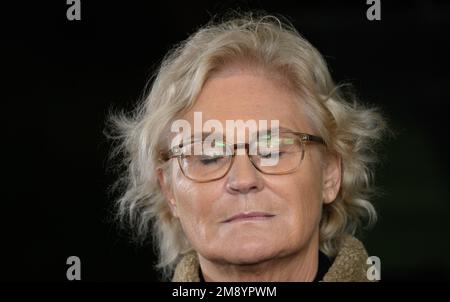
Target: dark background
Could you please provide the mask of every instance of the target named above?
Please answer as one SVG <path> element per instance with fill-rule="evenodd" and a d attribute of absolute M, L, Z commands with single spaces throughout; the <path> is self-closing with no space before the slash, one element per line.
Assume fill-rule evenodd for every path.
<path fill-rule="evenodd" d="M 151 245 L 137 246 L 130 243 L 126 233 L 120 233 L 110 220 L 113 196 L 108 195 L 108 188 L 116 177 L 108 169 L 107 156 L 110 146 L 103 134 L 106 114 L 112 108 L 130 110 L 142 95 L 146 82 L 173 44 L 186 38 L 214 15 L 230 9 L 260 9 L 288 17 L 302 34 L 325 56 L 335 82 L 352 82 L 362 100 L 382 109 L 397 136 L 386 141 L 376 179 L 381 194 L 374 201 L 380 216 L 377 226 L 363 238 L 370 255 L 381 257 L 381 276 L 384 281 L 450 281 L 450 228 L 448 104 L 450 93 L 449 58 L 449 37 L 450 3 L 445 1 L 381 1 L 381 21 L 368 21 L 366 17 L 367 1 L 272 1 L 175 2 L 132 4 L 128 1 L 97 2 L 83 0 L 81 4 L 81 21 L 67 21 L 65 0 L 49 4 L 41 1 L 1 4 L 1 65 L 3 77 L 1 108 L 2 123 L 6 128 L 2 141 L 3 156 L 2 183 L 1 238 L 0 279 L 6 281 L 66 281 L 66 258 L 74 254 L 81 258 L 82 280 L 95 281 L 152 281 L 158 278 L 152 267 L 154 259 Z"/>

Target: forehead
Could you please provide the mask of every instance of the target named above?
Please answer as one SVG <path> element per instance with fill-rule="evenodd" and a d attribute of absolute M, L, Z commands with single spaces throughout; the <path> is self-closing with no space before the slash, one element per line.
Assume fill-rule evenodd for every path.
<path fill-rule="evenodd" d="M 311 129 L 303 109 L 304 106 L 299 98 L 283 81 L 280 77 L 271 76 L 265 73 L 245 70 L 239 70 L 235 72 L 219 73 L 209 78 L 205 83 L 194 105 L 189 111 L 184 114 L 182 118 L 192 123 L 194 122 L 194 112 L 201 112 L 203 121 L 210 120 L 216 120 L 221 122 L 224 127 L 227 120 L 242 120 L 244 121 L 253 120 L 257 122 L 266 120 L 270 128 L 270 120 L 278 120 L 280 126 L 291 129 L 295 131 L 308 131 Z"/>

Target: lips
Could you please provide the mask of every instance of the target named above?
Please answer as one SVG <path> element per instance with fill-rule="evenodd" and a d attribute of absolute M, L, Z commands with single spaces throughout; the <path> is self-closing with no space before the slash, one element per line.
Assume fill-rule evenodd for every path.
<path fill-rule="evenodd" d="M 249 220 L 263 220 L 268 219 L 275 216 L 275 215 L 264 212 L 244 212 L 232 216 L 224 221 L 222 222 L 226 223 L 242 221 Z"/>

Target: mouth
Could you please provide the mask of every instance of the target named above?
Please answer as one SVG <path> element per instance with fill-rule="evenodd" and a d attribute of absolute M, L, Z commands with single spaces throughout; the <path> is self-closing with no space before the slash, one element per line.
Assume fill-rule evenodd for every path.
<path fill-rule="evenodd" d="M 243 221 L 262 220 L 266 220 L 271 218 L 275 216 L 275 215 L 263 212 L 244 212 L 237 214 L 223 221 L 223 223 L 229 223 Z"/>

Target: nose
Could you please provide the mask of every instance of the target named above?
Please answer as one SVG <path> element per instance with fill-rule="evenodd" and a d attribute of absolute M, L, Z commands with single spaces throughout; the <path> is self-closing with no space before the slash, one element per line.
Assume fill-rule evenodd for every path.
<path fill-rule="evenodd" d="M 264 182 L 261 176 L 259 171 L 254 167 L 247 155 L 236 155 L 232 166 L 230 169 L 227 179 L 227 183 L 226 187 L 228 192 L 232 194 L 246 194 L 252 192 L 257 192 L 262 190 L 264 186 Z"/>

